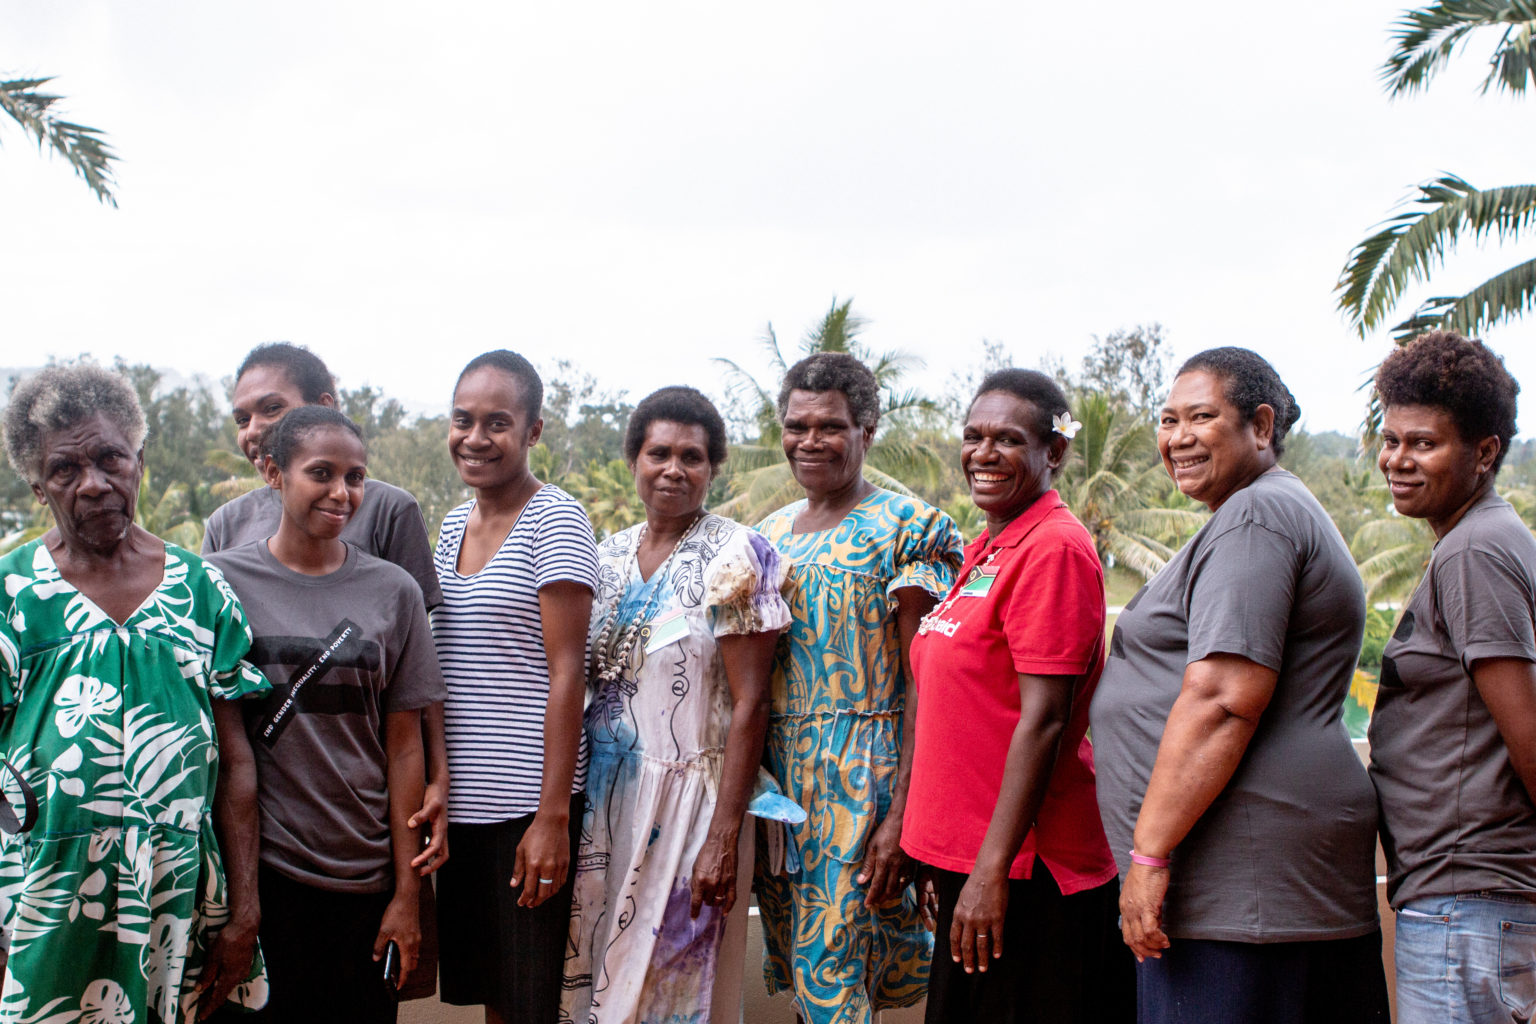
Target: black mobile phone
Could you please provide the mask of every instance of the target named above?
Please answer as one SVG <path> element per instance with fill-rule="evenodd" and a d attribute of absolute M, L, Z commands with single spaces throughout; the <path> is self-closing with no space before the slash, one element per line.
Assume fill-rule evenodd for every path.
<path fill-rule="evenodd" d="M 396 942 L 392 939 L 387 945 L 383 960 L 383 979 L 387 992 L 391 998 L 398 998 L 398 991 L 400 979 L 400 951 Z"/>

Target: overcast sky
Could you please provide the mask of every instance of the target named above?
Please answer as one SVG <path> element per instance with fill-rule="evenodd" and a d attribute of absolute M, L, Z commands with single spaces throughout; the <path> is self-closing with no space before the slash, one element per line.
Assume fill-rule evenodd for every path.
<path fill-rule="evenodd" d="M 1528 181 L 1536 101 L 1477 95 L 1487 38 L 1427 95 L 1389 103 L 1376 78 L 1400 4 L 1389 0 L 1297 0 L 1283 5 L 1105 0 L 1092 4 L 840 2 L 409 3 L 270 0 L 259 5 L 163 0 L 0 0 L 0 75 L 55 74 L 72 119 L 104 129 L 121 155 L 119 210 L 99 205 L 62 160 L 39 157 L 14 124 L 0 122 L 0 233 L 8 259 L 0 278 L 0 366 L 88 353 L 225 376 L 254 343 L 285 338 L 314 348 L 349 388 L 369 382 L 416 405 L 445 407 L 462 363 L 486 348 L 511 346 L 546 367 L 566 355 L 633 400 L 666 383 L 724 390 L 714 354 L 757 360 L 755 344 L 768 321 L 791 342 L 839 296 L 872 321 L 867 340 L 926 358 L 921 385 L 936 390 L 997 340 L 1025 367 L 1051 354 L 1075 366 L 1095 334 L 1159 320 L 1181 357 L 1216 344 L 1246 344 L 1272 359 L 1299 399 L 1308 428 L 1354 430 L 1362 412 L 1356 388 L 1389 342 L 1356 340 L 1335 310 L 1332 286 L 1349 251 L 1419 181 L 1450 170 L 1481 186 Z M 1536 433 L 1536 355 L 1530 319 L 1486 336 L 1527 386 L 1521 432 Z M 1462 291 L 1520 257 L 1516 251 L 1464 247 L 1427 293 Z"/>

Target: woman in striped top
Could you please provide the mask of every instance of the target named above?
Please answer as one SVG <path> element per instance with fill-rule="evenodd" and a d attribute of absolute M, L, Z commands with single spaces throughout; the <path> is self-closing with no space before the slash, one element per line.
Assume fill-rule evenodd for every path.
<path fill-rule="evenodd" d="M 597 577 L 595 543 L 581 504 L 555 486 L 541 483 L 528 469 L 528 452 L 541 436 L 542 382 L 526 358 L 500 349 L 471 360 L 456 384 L 447 445 L 458 472 L 476 496 L 444 517 L 435 559 L 444 599 L 433 615 L 433 629 L 449 693 L 445 714 L 450 773 L 449 843 L 455 854 L 438 877 L 442 999 L 458 1005 L 485 1004 L 487 1023 L 555 1021 L 571 894 L 569 863 L 581 817 L 585 769 L 582 722 L 587 626 Z"/>

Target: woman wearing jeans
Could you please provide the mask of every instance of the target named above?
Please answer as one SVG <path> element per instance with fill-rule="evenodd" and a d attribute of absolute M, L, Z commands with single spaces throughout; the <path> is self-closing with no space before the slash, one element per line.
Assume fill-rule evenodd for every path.
<path fill-rule="evenodd" d="M 1398 1024 L 1448 1024 L 1529 1021 L 1536 1006 L 1536 715 L 1536 538 L 1492 485 L 1515 428 L 1517 385 L 1497 357 L 1480 343 L 1445 331 L 1422 336 L 1384 360 L 1375 382 L 1384 410 L 1380 463 L 1398 513 L 1426 520 L 1437 538 L 1433 556 L 1384 653 L 1380 686 L 1370 729 L 1371 774 L 1380 802 L 1383 845 L 1389 865 L 1388 896 L 1397 914 L 1395 954 Z"/>

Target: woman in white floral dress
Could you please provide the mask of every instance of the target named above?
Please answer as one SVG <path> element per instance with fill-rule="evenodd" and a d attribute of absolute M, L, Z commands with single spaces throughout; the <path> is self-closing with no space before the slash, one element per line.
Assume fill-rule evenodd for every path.
<path fill-rule="evenodd" d="M 143 462 L 144 420 L 131 386 L 117 375 L 87 364 L 47 369 L 17 386 L 6 414 L 6 453 L 57 524 L 46 535 L 0 558 L 0 752 L 38 802 L 37 820 L 0 838 L 0 922 L 10 957 L 0 1001 L 0 1022 L 46 1021 L 52 1024 L 184 1021 L 227 1000 L 254 1007 L 265 1001 L 265 979 L 255 947 L 256 837 L 252 756 L 232 700 L 269 689 L 265 679 L 242 659 L 251 641 L 241 607 L 219 574 L 190 553 L 164 543 L 132 522 Z M 215 792 L 222 757 L 226 770 L 217 813 L 233 881 L 228 890 L 215 831 Z M 4 790 L 13 803 L 21 786 L 9 776 Z"/>
<path fill-rule="evenodd" d="M 592 701 L 584 717 L 591 751 L 560 1019 L 581 1024 L 699 1024 L 738 1020 L 752 847 L 743 823 L 762 752 L 771 659 L 778 635 L 789 623 L 789 608 L 778 592 L 784 573 L 777 554 L 760 534 L 703 509 L 710 481 L 726 454 L 725 427 L 709 399 L 691 388 L 672 387 L 649 396 L 637 406 L 626 432 L 626 454 L 647 519 L 599 545 L 599 585 L 592 614 Z"/>

